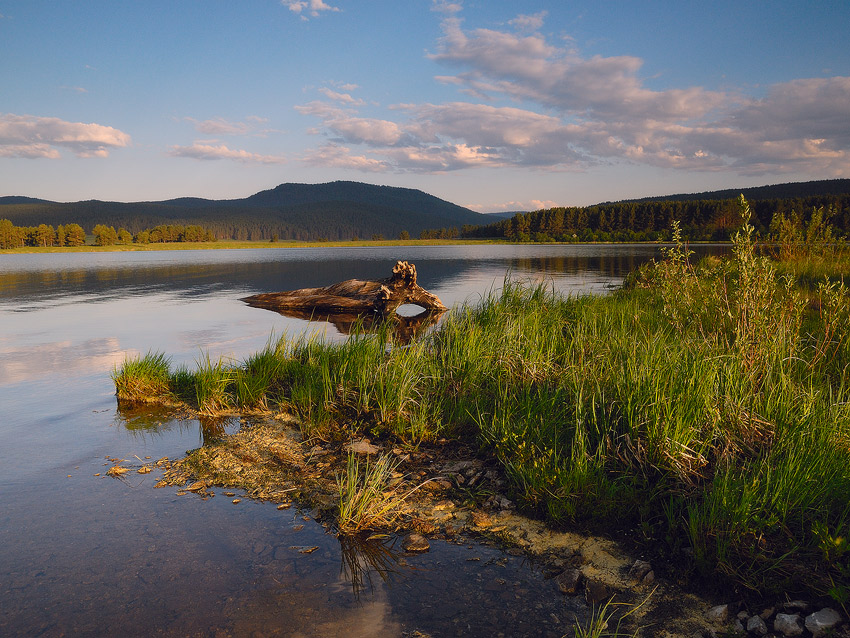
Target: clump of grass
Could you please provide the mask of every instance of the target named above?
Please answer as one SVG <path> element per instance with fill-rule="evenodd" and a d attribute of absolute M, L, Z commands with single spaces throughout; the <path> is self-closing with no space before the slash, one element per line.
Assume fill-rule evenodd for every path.
<path fill-rule="evenodd" d="M 638 613 L 656 591 L 657 586 L 647 596 L 644 600 L 635 605 L 614 602 L 613 597 L 600 607 L 593 607 L 589 618 L 585 624 L 576 622 L 573 627 L 575 638 L 623 638 L 627 636 L 637 636 L 639 628 L 635 628 L 631 633 L 624 633 L 623 625 L 629 617 Z"/>
<path fill-rule="evenodd" d="M 398 463 L 387 455 L 382 455 L 374 462 L 368 460 L 360 461 L 355 453 L 349 453 L 347 460 L 345 473 L 337 478 L 337 484 L 339 499 L 337 526 L 341 534 L 352 534 L 368 529 L 382 528 L 391 526 L 397 518 L 406 498 L 411 493 L 401 494 L 389 486 L 389 481 Z"/>
<path fill-rule="evenodd" d="M 220 358 L 214 362 L 206 352 L 197 362 L 197 370 L 193 376 L 193 382 L 198 410 L 203 414 L 213 415 L 234 406 L 230 389 L 235 376 L 235 371 L 225 365 L 224 359 Z"/>
<path fill-rule="evenodd" d="M 169 371 L 170 359 L 160 352 L 148 352 L 146 355 L 126 358 L 120 368 L 114 367 L 111 373 L 111 377 L 116 387 L 116 393 L 119 402 L 131 404 L 136 403 L 168 403 L 172 397 L 169 381 Z"/>
<path fill-rule="evenodd" d="M 247 358 L 242 365 L 234 370 L 234 386 L 233 395 L 236 402 L 242 409 L 266 411 L 270 409 L 275 399 L 274 392 L 281 375 L 281 371 L 285 361 L 282 351 L 284 345 L 284 341 L 279 341 L 275 344 L 270 340 L 265 349 Z"/>

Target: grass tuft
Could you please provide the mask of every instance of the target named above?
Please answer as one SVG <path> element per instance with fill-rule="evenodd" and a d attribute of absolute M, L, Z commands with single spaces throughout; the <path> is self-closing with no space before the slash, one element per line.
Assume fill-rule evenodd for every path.
<path fill-rule="evenodd" d="M 340 534 L 349 535 L 368 529 L 382 528 L 391 526 L 397 518 L 408 494 L 401 494 L 389 486 L 391 476 L 398 463 L 386 455 L 381 455 L 374 463 L 369 460 L 360 461 L 355 453 L 349 453 L 347 460 L 345 473 L 337 479 L 339 498 L 339 510 L 337 524 Z"/>
<path fill-rule="evenodd" d="M 160 352 L 148 352 L 146 355 L 126 358 L 120 368 L 114 367 L 111 373 L 111 377 L 116 387 L 116 394 L 120 403 L 132 404 L 137 403 L 168 403 L 172 398 L 169 381 L 169 371 L 170 359 Z"/>

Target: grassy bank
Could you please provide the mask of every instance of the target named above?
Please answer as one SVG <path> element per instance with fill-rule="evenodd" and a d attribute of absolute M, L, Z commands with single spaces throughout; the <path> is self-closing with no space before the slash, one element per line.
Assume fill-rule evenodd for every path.
<path fill-rule="evenodd" d="M 289 412 L 299 416 L 305 434 L 329 438 L 368 433 L 414 444 L 422 439 L 476 437 L 484 453 L 498 457 L 519 504 L 556 525 L 577 524 L 626 533 L 634 540 L 662 546 L 686 568 L 707 575 L 720 573 L 765 594 L 805 589 L 847 603 L 850 566 L 850 398 L 846 368 L 850 362 L 850 300 L 843 284 L 823 283 L 812 293 L 803 294 L 767 260 L 757 256 L 747 224 L 736 239 L 733 258 L 691 265 L 683 244 L 668 250 L 666 259 L 632 275 L 625 290 L 608 297 L 563 298 L 545 288 L 509 283 L 476 306 L 455 310 L 437 331 L 424 340 L 405 347 L 387 347 L 391 333 L 357 336 L 334 346 L 306 338 L 272 340 L 264 350 L 241 362 L 200 360 L 195 369 L 171 369 L 166 356 L 156 352 L 127 362 L 114 373 L 119 402 L 186 402 L 201 412 L 242 411 Z"/>

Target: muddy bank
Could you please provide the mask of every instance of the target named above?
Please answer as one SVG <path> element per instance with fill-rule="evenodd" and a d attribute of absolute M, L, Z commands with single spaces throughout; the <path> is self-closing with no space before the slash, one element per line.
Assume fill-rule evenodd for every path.
<path fill-rule="evenodd" d="M 569 618 L 589 619 L 608 600 L 625 604 L 614 608 L 615 615 L 634 609 L 621 628 L 637 635 L 680 637 L 707 636 L 721 628 L 705 614 L 718 603 L 689 592 L 655 571 L 652 564 L 610 540 L 567 531 L 557 531 L 519 513 L 506 494 L 506 483 L 495 460 L 478 457 L 475 449 L 456 441 L 443 440 L 407 449 L 376 440 L 334 441 L 303 441 L 295 419 L 258 417 L 235 433 L 223 435 L 179 459 L 161 459 L 156 463 L 164 472 L 156 487 L 177 489 L 179 493 L 193 493 L 202 499 L 217 495 L 235 500 L 244 496 L 278 503 L 279 508 L 301 505 L 312 507 L 314 515 L 329 533 L 335 533 L 335 517 L 338 500 L 337 478 L 344 470 L 349 450 L 373 459 L 380 454 L 390 454 L 398 463 L 389 487 L 400 493 L 411 492 L 392 530 L 401 534 L 417 533 L 432 541 L 437 539 L 459 544 L 480 543 L 501 547 L 511 556 L 523 556 L 534 562 L 552 582 L 551 595 L 573 611 Z M 240 496 L 228 489 L 245 491 Z M 410 552 L 424 549 L 410 546 Z"/>

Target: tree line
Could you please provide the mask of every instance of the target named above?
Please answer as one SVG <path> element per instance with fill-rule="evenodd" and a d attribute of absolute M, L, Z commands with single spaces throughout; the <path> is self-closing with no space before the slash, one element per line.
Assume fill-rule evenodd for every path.
<path fill-rule="evenodd" d="M 112 226 L 97 223 L 92 229 L 93 243 L 98 246 L 140 244 L 175 242 L 196 242 L 215 241 L 216 237 L 213 232 L 198 225 L 165 224 L 142 230 L 134 234 L 122 227 L 117 230 Z M 76 223 L 61 224 L 56 227 L 46 224 L 35 226 L 17 226 L 7 219 L 0 219 L 0 249 L 8 249 L 22 247 L 48 247 L 81 246 L 86 244 L 87 235 L 82 226 Z"/>
<path fill-rule="evenodd" d="M 604 204 L 586 207 L 560 207 L 518 214 L 511 218 L 483 226 L 463 226 L 460 235 L 465 238 L 502 238 L 514 241 L 560 242 L 585 241 L 620 241 L 624 242 L 669 240 L 673 221 L 678 219 L 684 237 L 691 241 L 728 241 L 741 223 L 735 198 L 722 200 L 664 201 L 635 201 Z M 749 203 L 753 214 L 752 224 L 764 237 L 769 233 L 774 217 L 797 218 L 807 222 L 815 210 L 821 210 L 838 232 L 846 235 L 850 230 L 850 194 L 841 194 L 777 199 L 754 200 Z"/>

